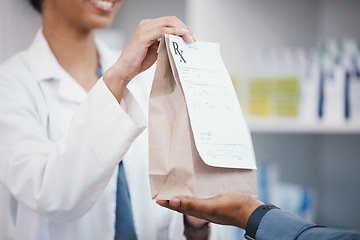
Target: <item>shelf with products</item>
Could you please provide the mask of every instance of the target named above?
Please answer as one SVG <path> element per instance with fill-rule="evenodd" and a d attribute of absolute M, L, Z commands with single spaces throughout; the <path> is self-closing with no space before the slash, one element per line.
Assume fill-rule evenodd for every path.
<path fill-rule="evenodd" d="M 360 39 L 344 39 L 332 40 L 321 41 L 317 51 L 311 51 L 280 48 L 262 51 L 258 58 L 254 73 L 250 74 L 239 84 L 239 79 L 233 78 L 240 102 L 246 115 L 252 132 L 283 133 L 303 133 L 356 134 L 360 133 Z"/>
<path fill-rule="evenodd" d="M 214 1 L 210 4 L 205 0 L 191 1 L 186 1 L 187 24 L 200 40 L 220 43 L 221 53 L 227 68 L 233 80 L 244 115 L 251 132 L 257 163 L 278 166 L 279 182 L 297 184 L 301 187 L 311 186 L 315 194 L 313 214 L 315 223 L 348 229 L 360 229 L 359 220 L 360 210 L 352 208 L 360 200 L 360 176 L 357 171 L 360 167 L 360 100 L 359 94 L 360 82 L 360 40 L 359 16 L 360 1 L 356 0 L 343 1 L 313 0 L 290 1 L 282 0 L 257 1 L 239 0 Z M 302 199 L 289 199 L 290 193 L 286 190 L 285 198 L 290 204 Z M 324 87 L 320 96 L 320 81 Z M 265 181 L 270 186 L 274 186 L 273 182 Z M 345 87 L 349 95 L 345 98 Z M 347 98 L 352 105 L 346 105 Z"/>
<path fill-rule="evenodd" d="M 285 118 L 266 118 L 246 117 L 249 128 L 252 133 L 280 133 L 303 134 L 360 134 L 360 123 L 347 122 L 340 125 L 331 124 L 323 123 L 322 121 L 312 122 L 304 122 L 297 119 Z"/>

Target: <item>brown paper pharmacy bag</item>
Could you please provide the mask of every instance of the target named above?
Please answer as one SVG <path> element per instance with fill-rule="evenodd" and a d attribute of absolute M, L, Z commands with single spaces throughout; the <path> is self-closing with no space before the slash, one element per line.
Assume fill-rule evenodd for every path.
<path fill-rule="evenodd" d="M 214 167 L 206 165 L 199 155 L 194 140 L 184 95 L 182 90 L 177 71 L 169 50 L 169 46 L 164 36 L 161 39 L 158 52 L 159 52 L 155 74 L 150 96 L 149 111 L 149 174 L 152 198 L 155 199 L 163 199 L 167 200 L 176 195 L 186 195 L 205 198 L 228 192 L 240 192 L 249 194 L 255 197 L 257 193 L 256 170 L 241 169 Z"/>

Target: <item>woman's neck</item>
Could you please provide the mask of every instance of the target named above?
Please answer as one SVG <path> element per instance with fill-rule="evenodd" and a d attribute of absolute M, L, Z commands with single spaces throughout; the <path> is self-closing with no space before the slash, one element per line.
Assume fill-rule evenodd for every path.
<path fill-rule="evenodd" d="M 54 20 L 44 19 L 43 29 L 43 33 L 51 49 L 59 63 L 85 90 L 89 91 L 98 79 L 97 71 L 99 63 L 99 58 L 96 47 L 94 36 L 94 30 L 86 30 L 80 29 L 75 26 L 68 26 L 60 21 L 59 23 Z"/>

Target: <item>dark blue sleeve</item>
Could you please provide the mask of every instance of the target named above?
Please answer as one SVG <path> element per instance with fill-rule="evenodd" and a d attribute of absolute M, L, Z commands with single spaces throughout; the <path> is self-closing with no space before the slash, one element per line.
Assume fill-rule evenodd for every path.
<path fill-rule="evenodd" d="M 256 240 L 292 240 L 290 239 L 299 240 L 336 240 L 346 239 L 353 240 L 360 240 L 360 234 L 355 233 L 351 232 L 327 227 L 314 224 L 304 219 L 283 210 L 279 209 L 273 209 L 264 215 L 259 225 L 256 235 Z"/>

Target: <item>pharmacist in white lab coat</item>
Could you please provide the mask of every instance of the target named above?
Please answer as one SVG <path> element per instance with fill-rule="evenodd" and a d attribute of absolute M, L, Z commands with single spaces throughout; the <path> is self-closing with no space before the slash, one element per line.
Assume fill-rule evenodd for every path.
<path fill-rule="evenodd" d="M 193 35 L 182 22 L 173 17 L 165 17 L 141 22 L 133 36 L 119 58 L 94 37 L 94 28 L 109 27 L 122 1 L 78 0 L 31 0 L 32 5 L 42 12 L 43 24 L 29 49 L 16 55 L 0 66 L 0 181 L 11 196 L 11 218 L 7 223 L 14 231 L 13 239 L 40 240 L 57 239 L 65 240 L 114 239 L 115 233 L 118 167 L 122 160 L 131 206 L 132 220 L 136 233 L 134 239 L 183 239 L 183 216 L 160 208 L 151 200 L 148 180 L 146 120 L 147 110 L 146 101 L 151 79 L 143 79 L 141 72 L 149 68 L 156 61 L 157 39 L 164 33 L 180 35 L 188 42 L 192 41 Z M 207 224 L 201 220 L 189 219 L 188 224 L 198 230 Z M 115 239 L 126 239 L 117 235 Z"/>

